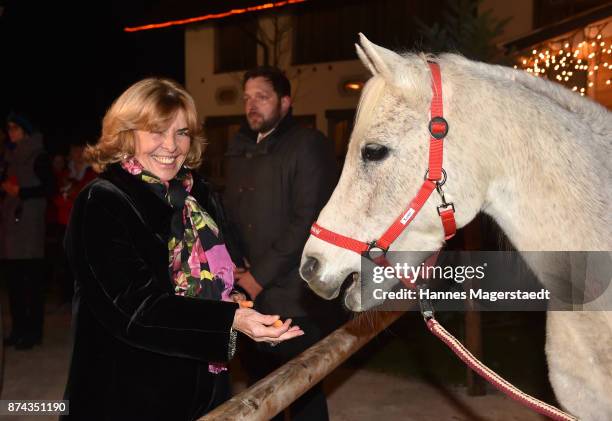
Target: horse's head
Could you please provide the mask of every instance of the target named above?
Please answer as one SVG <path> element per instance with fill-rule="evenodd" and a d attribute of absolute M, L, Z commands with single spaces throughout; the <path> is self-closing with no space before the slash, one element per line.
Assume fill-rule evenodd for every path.
<path fill-rule="evenodd" d="M 430 108 L 432 96 L 431 74 L 425 56 L 412 54 L 400 55 L 371 43 L 361 34 L 360 45 L 356 45 L 358 56 L 374 75 L 364 87 L 341 178 L 330 200 L 322 211 L 317 222 L 321 226 L 345 236 L 364 241 L 376 240 L 406 208 L 423 183 L 425 172 L 428 166 Z M 464 225 L 472 219 L 482 204 L 484 195 L 483 178 L 477 164 L 465 158 L 475 146 L 461 135 L 461 126 L 470 124 L 470 116 L 459 122 L 452 101 L 454 87 L 441 61 L 444 113 L 451 127 L 445 142 L 444 166 L 449 176 L 445 186 L 446 198 L 455 202 L 457 209 L 456 217 L 458 226 Z M 324 298 L 331 299 L 338 295 L 343 281 L 348 275 L 360 273 L 360 255 L 311 236 L 306 244 L 302 257 L 301 274 L 315 292 Z M 390 250 L 411 251 L 431 251 L 440 249 L 444 241 L 444 234 L 436 206 L 441 203 L 435 191 L 411 224 L 392 245 Z M 361 302 L 361 282 L 359 276 L 353 276 L 354 281 L 345 294 L 345 304 L 350 310 L 359 311 L 368 309 L 373 303 Z M 421 261 L 406 262 L 417 266 Z"/>

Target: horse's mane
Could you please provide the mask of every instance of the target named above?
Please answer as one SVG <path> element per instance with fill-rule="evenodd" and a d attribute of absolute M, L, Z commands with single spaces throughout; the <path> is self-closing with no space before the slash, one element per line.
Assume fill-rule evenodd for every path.
<path fill-rule="evenodd" d="M 558 106 L 572 113 L 582 117 L 585 123 L 590 126 L 593 132 L 602 135 L 609 135 L 612 130 L 612 121 L 606 108 L 599 104 L 572 91 L 553 81 L 531 75 L 524 71 L 498 65 L 493 65 L 469 60 L 459 55 L 453 54 L 444 54 L 438 59 L 453 66 L 459 67 L 473 74 L 480 75 L 487 78 L 494 78 L 506 81 L 510 80 L 523 86 L 533 94 L 543 97 L 553 102 Z"/>

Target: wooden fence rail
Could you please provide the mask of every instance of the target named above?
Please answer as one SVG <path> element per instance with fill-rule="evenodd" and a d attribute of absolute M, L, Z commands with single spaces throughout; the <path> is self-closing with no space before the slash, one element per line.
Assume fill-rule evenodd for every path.
<path fill-rule="evenodd" d="M 405 312 L 379 312 L 374 315 L 362 315 L 350 321 L 304 352 L 249 388 L 201 418 L 199 421 L 218 420 L 226 420 L 237 421 L 241 420 L 258 421 L 268 420 L 280 412 L 326 376 L 380 332 L 386 328 Z"/>

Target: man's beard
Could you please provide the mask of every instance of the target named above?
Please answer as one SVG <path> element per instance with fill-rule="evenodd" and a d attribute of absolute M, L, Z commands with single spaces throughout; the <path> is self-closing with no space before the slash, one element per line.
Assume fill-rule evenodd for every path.
<path fill-rule="evenodd" d="M 258 112 L 255 113 L 262 119 L 253 122 L 247 117 L 247 121 L 251 130 L 260 133 L 266 133 L 273 129 L 278 124 L 281 119 L 281 107 L 280 102 L 274 113 L 267 119 L 262 118 L 262 115 Z"/>

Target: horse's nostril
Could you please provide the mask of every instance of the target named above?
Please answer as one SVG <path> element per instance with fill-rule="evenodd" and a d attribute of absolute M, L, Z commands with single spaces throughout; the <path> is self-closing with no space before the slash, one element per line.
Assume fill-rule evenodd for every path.
<path fill-rule="evenodd" d="M 320 266 L 319 262 L 316 258 L 312 257 L 307 257 L 305 261 L 300 270 L 301 276 L 306 280 L 310 280 L 314 276 L 315 276 Z"/>

